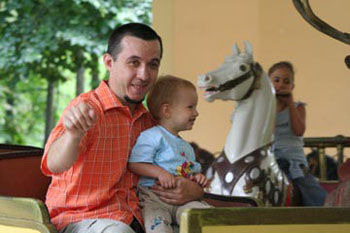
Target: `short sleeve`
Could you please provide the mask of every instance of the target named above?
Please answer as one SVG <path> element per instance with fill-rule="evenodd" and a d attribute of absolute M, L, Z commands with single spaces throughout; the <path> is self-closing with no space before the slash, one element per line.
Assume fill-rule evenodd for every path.
<path fill-rule="evenodd" d="M 132 150 L 129 158 L 129 162 L 137 162 L 152 163 L 154 162 L 154 158 L 156 154 L 160 147 L 161 136 L 157 132 L 156 128 L 152 128 L 142 132 L 138 138 Z"/>

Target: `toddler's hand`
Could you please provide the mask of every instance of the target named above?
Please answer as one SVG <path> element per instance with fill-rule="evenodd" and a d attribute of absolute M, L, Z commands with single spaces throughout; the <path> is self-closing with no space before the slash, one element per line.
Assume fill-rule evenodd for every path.
<path fill-rule="evenodd" d="M 167 189 L 171 189 L 176 187 L 176 181 L 174 176 L 168 172 L 162 169 L 159 173 L 157 179 L 158 177 L 159 182 L 162 187 Z"/>
<path fill-rule="evenodd" d="M 191 176 L 191 178 L 190 179 L 194 181 L 198 184 L 203 188 L 206 187 L 207 183 L 208 185 L 208 181 L 206 177 L 206 176 L 200 173 L 196 173 L 195 175 Z"/>

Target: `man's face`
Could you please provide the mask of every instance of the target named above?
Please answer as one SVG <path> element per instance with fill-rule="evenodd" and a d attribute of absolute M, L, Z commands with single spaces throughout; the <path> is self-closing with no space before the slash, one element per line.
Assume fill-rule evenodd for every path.
<path fill-rule="evenodd" d="M 130 101 L 126 101 L 125 97 L 134 102 L 142 101 L 151 85 L 153 85 L 157 77 L 160 64 L 160 45 L 158 40 L 147 41 L 131 36 L 125 36 L 121 42 L 121 51 L 114 61 L 112 56 L 108 54 L 104 54 L 104 63 L 110 74 L 109 81 L 109 85 L 112 90 L 122 102 L 125 105 L 133 105 Z"/>

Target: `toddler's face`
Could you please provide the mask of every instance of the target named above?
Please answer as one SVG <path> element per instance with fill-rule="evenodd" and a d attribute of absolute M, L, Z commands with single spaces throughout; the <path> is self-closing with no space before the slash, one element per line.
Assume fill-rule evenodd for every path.
<path fill-rule="evenodd" d="M 291 93 L 294 87 L 294 79 L 293 75 L 289 69 L 287 68 L 278 68 L 280 69 L 276 69 L 270 76 L 270 79 L 273 84 L 276 91 L 276 94 L 287 94 Z"/>
<path fill-rule="evenodd" d="M 199 114 L 197 110 L 198 98 L 196 91 L 192 88 L 183 88 L 178 91 L 178 92 L 176 96 L 176 99 L 172 105 L 171 103 L 171 119 L 174 130 L 178 132 L 186 130 L 191 130 L 197 117 Z"/>

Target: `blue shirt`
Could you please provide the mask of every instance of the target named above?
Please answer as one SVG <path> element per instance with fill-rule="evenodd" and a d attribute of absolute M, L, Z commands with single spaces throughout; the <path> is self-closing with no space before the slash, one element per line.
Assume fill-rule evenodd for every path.
<path fill-rule="evenodd" d="M 289 108 L 287 107 L 276 115 L 276 126 L 274 134 L 275 138 L 274 145 L 274 147 L 279 149 L 283 148 L 292 147 L 296 147 L 303 148 L 304 144 L 303 139 L 303 137 L 297 136 L 294 133 L 291 126 Z M 296 102 L 295 105 L 296 107 L 300 105 L 305 105 L 304 103 L 300 102 Z"/>
<path fill-rule="evenodd" d="M 139 136 L 135 145 L 132 150 L 129 158 L 129 162 L 141 162 L 156 165 L 162 168 L 175 176 L 182 176 L 187 177 L 193 174 L 201 171 L 201 167 L 199 163 L 195 161 L 195 155 L 192 146 L 180 137 L 173 135 L 162 126 L 158 125 L 144 131 Z M 141 177 L 138 185 L 145 186 L 151 186 L 155 184 L 155 179 L 147 177 Z"/>
<path fill-rule="evenodd" d="M 304 144 L 303 137 L 296 136 L 293 131 L 291 125 L 290 117 L 289 108 L 287 108 L 277 114 L 276 119 L 276 126 L 274 135 L 275 139 L 273 146 L 275 155 L 277 159 L 285 159 L 290 163 L 288 176 L 292 179 L 295 179 L 299 177 L 303 177 L 304 173 L 300 166 L 301 164 L 308 169 L 308 164 L 304 152 Z M 305 103 L 300 102 L 296 102 L 295 105 L 305 105 Z"/>

